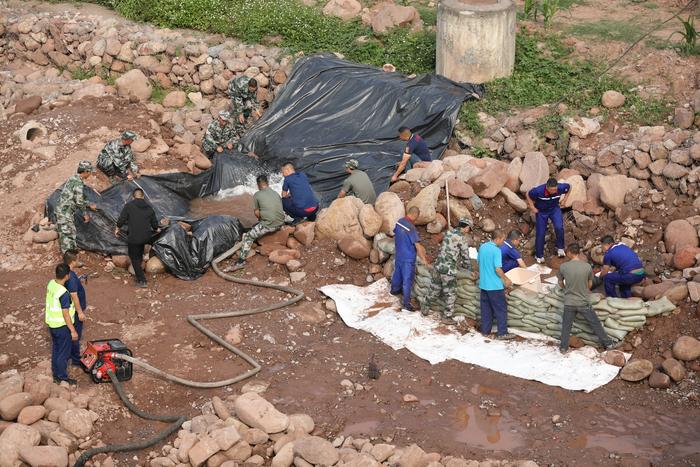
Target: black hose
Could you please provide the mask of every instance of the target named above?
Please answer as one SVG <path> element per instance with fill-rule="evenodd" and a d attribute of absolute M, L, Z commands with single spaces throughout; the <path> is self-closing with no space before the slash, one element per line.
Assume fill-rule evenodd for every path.
<path fill-rule="evenodd" d="M 142 418 L 149 420 L 165 422 L 173 422 L 170 426 L 151 439 L 136 441 L 131 443 L 108 445 L 89 449 L 80 456 L 75 463 L 73 467 L 83 467 L 88 460 L 97 454 L 117 452 L 131 451 L 144 449 L 155 445 L 177 431 L 186 420 L 185 416 L 156 415 L 150 414 L 143 411 L 134 405 L 126 396 L 120 382 L 112 371 L 109 369 L 107 373 L 115 390 L 126 407 L 132 412 Z"/>

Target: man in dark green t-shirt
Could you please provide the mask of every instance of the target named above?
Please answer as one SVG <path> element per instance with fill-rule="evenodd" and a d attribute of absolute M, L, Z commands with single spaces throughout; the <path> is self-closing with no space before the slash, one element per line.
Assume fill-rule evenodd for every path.
<path fill-rule="evenodd" d="M 581 257 L 580 246 L 574 243 L 567 247 L 566 252 L 569 261 L 561 265 L 557 275 L 560 287 L 564 288 L 564 312 L 562 321 L 560 351 L 565 354 L 568 350 L 570 333 L 573 321 L 577 313 L 581 313 L 605 348 L 609 349 L 614 347 L 613 342 L 607 334 L 591 306 L 590 291 L 593 279 L 592 269 L 589 263 Z"/>
<path fill-rule="evenodd" d="M 239 257 L 234 266 L 227 269 L 226 272 L 235 271 L 241 269 L 245 266 L 245 261 L 249 253 L 253 243 L 259 238 L 270 233 L 277 231 L 284 224 L 285 216 L 281 198 L 278 193 L 271 189 L 266 175 L 261 175 L 257 177 L 257 183 L 259 190 L 255 194 L 253 198 L 254 204 L 254 212 L 259 221 L 247 232 L 242 237 Z"/>
<path fill-rule="evenodd" d="M 355 196 L 361 200 L 366 204 L 373 204 L 376 200 L 376 193 L 373 185 L 370 179 L 366 173 L 358 169 L 359 164 L 357 160 L 351 159 L 345 163 L 345 171 L 350 175 L 346 178 L 338 195 L 338 199 L 347 196 Z"/>

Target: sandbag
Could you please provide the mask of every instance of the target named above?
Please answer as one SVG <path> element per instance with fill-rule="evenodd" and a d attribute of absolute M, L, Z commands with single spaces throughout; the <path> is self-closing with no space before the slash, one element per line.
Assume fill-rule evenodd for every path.
<path fill-rule="evenodd" d="M 646 302 L 647 307 L 647 311 L 646 315 L 651 317 L 656 316 L 660 314 L 669 312 L 674 310 L 677 307 L 668 299 L 669 298 L 665 296 L 657 300 L 651 301 Z"/>
<path fill-rule="evenodd" d="M 629 299 L 620 298 L 612 297 L 607 297 L 607 303 L 612 307 L 621 310 L 638 310 L 643 308 L 644 304 L 643 300 Z"/>

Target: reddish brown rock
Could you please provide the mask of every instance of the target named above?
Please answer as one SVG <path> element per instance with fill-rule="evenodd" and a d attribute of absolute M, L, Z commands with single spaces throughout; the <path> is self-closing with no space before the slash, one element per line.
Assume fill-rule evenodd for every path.
<path fill-rule="evenodd" d="M 673 264 L 675 268 L 681 270 L 693 267 L 696 262 L 696 255 L 700 253 L 700 248 L 694 247 L 686 246 L 676 251 L 673 257 Z"/>
<path fill-rule="evenodd" d="M 654 371 L 649 377 L 648 383 L 651 388 L 660 389 L 668 389 L 671 385 L 671 381 L 670 377 L 666 374 L 662 373 L 658 371 Z"/>
<path fill-rule="evenodd" d="M 667 252 L 674 253 L 684 247 L 698 247 L 698 234 L 694 227 L 685 219 L 678 219 L 670 222 L 666 227 L 664 234 L 664 240 Z"/>
<path fill-rule="evenodd" d="M 609 350 L 611 351 L 606 351 L 603 357 L 604 361 L 609 364 L 619 367 L 623 367 L 626 363 L 626 359 L 624 353 L 620 351 L 616 350 Z"/>
<path fill-rule="evenodd" d="M 15 103 L 15 113 L 23 113 L 27 115 L 31 114 L 34 111 L 41 106 L 42 102 L 42 96 L 31 96 L 20 100 Z"/>
<path fill-rule="evenodd" d="M 639 359 L 627 363 L 621 371 L 620 376 L 622 380 L 633 382 L 641 381 L 649 376 L 654 371 L 654 367 L 651 361 L 644 359 Z"/>
<path fill-rule="evenodd" d="M 478 174 L 468 180 L 468 184 L 471 185 L 476 194 L 487 199 L 491 199 L 497 196 L 508 180 L 507 165 L 499 161 L 490 164 Z"/>
<path fill-rule="evenodd" d="M 278 264 L 285 264 L 294 259 L 300 259 L 301 255 L 298 250 L 284 248 L 275 250 L 270 253 L 268 259 L 272 262 Z"/>
<path fill-rule="evenodd" d="M 661 365 L 664 372 L 669 375 L 672 380 L 676 382 L 682 381 L 686 376 L 686 372 L 685 368 L 681 362 L 673 358 L 666 358 Z"/>
<path fill-rule="evenodd" d="M 450 196 L 466 199 L 470 198 L 474 194 L 474 190 L 471 185 L 468 184 L 457 178 L 452 178 L 447 181 Z"/>
<path fill-rule="evenodd" d="M 700 341 L 690 336 L 680 336 L 674 344 L 672 349 L 674 357 L 679 360 L 686 361 L 691 361 L 700 358 Z"/>
<path fill-rule="evenodd" d="M 369 257 L 371 247 L 371 243 L 365 239 L 359 239 L 355 237 L 345 237 L 338 241 L 338 248 L 349 257 L 356 259 L 361 259 Z"/>
<path fill-rule="evenodd" d="M 263 236 L 258 239 L 257 242 L 259 245 L 274 244 L 279 244 L 286 245 L 287 240 L 290 234 L 289 229 L 283 228 L 279 230 Z"/>
<path fill-rule="evenodd" d="M 296 229 L 294 233 L 294 238 L 298 241 L 305 246 L 309 246 L 313 241 L 315 237 L 315 222 L 305 222 L 296 226 Z"/>

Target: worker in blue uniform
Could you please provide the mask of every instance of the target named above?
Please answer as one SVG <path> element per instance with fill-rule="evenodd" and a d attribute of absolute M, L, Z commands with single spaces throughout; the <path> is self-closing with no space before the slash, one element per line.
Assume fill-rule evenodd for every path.
<path fill-rule="evenodd" d="M 646 275 L 643 264 L 638 256 L 633 250 L 623 243 L 614 243 L 612 236 L 606 236 L 601 239 L 603 251 L 605 252 L 603 260 L 604 266 L 600 274 L 603 282 L 606 295 L 610 297 L 615 297 L 628 298 L 632 296 L 631 289 L 632 285 L 639 283 L 644 279 Z M 611 272 L 611 267 L 616 270 Z"/>
<path fill-rule="evenodd" d="M 419 257 L 424 264 L 429 265 L 424 247 L 421 245 L 419 236 L 414 224 L 420 213 L 419 209 L 415 207 L 410 207 L 406 216 L 398 220 L 394 229 L 395 249 L 395 264 L 391 284 L 391 295 L 397 295 L 402 294 L 403 308 L 409 311 L 414 311 L 411 302 L 411 292 L 415 275 L 415 268 L 416 258 Z"/>
<path fill-rule="evenodd" d="M 545 184 L 534 187 L 526 194 L 527 202 L 530 210 L 535 217 L 536 230 L 535 253 L 535 258 L 538 263 L 544 263 L 544 256 L 545 236 L 550 219 L 555 230 L 557 255 L 564 258 L 565 254 L 564 246 L 565 244 L 563 219 L 561 208 L 566 202 L 570 192 L 570 185 L 566 183 L 558 183 L 556 179 L 550 177 Z"/>
<path fill-rule="evenodd" d="M 525 268 L 527 267 L 518 249 L 520 246 L 522 238 L 520 231 L 516 230 L 511 230 L 506 239 L 500 247 L 502 258 L 502 271 L 505 273 L 517 267 Z"/>

